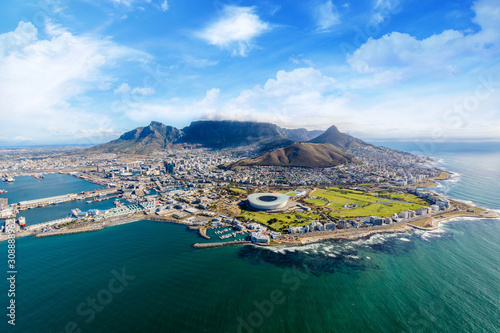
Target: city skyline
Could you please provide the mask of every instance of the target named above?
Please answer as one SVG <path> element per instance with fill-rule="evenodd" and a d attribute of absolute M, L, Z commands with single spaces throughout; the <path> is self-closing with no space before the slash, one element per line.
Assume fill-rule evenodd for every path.
<path fill-rule="evenodd" d="M 152 119 L 180 128 L 197 119 L 266 121 L 288 128 L 325 129 L 334 124 L 342 131 L 362 138 L 383 139 L 403 139 L 426 138 L 435 140 L 474 139 L 499 139 L 497 131 L 500 125 L 499 101 L 500 67 L 498 60 L 500 34 L 495 27 L 500 8 L 494 1 L 484 0 L 459 2 L 365 1 L 360 3 L 328 1 L 309 1 L 299 4 L 282 3 L 278 1 L 189 3 L 174 1 L 114 1 L 100 3 L 48 1 L 41 5 L 33 1 L 14 5 L 9 1 L 0 5 L 4 14 L 0 29 L 0 96 L 2 111 L 0 146 L 70 143 L 95 144 L 110 141 L 130 129 L 147 125 Z"/>

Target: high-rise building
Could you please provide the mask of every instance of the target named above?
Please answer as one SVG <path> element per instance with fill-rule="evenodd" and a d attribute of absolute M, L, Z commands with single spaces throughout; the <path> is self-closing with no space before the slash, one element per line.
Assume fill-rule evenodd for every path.
<path fill-rule="evenodd" d="M 0 198 L 0 210 L 4 210 L 3 209 L 8 207 L 8 198 Z"/>
<path fill-rule="evenodd" d="M 165 169 L 167 173 L 173 174 L 175 170 L 175 163 L 174 163 L 170 161 L 164 161 L 164 163 Z"/>

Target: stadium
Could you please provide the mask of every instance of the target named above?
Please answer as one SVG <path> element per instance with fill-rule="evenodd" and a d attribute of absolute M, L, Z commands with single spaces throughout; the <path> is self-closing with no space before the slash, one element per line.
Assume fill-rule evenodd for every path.
<path fill-rule="evenodd" d="M 285 194 L 277 193 L 256 193 L 248 196 L 247 200 L 251 208 L 258 210 L 272 211 L 275 210 L 281 210 L 287 207 L 288 199 L 289 201 L 289 196 Z"/>

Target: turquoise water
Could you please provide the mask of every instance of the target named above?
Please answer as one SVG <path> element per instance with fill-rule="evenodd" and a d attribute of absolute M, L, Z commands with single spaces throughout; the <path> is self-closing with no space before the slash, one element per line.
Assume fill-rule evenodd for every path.
<path fill-rule="evenodd" d="M 92 183 L 70 176 L 62 174 L 44 174 L 45 179 L 39 179 L 29 176 L 23 176 L 15 177 L 15 182 L 12 183 L 0 182 L 0 188 L 9 191 L 6 193 L 0 194 L 0 198 L 8 198 L 8 204 L 18 203 L 20 201 L 30 200 L 61 195 L 72 193 L 78 193 L 91 190 L 99 189 L 105 187 Z"/>
<path fill-rule="evenodd" d="M 22 216 L 26 218 L 26 224 L 28 225 L 40 223 L 63 218 L 69 215 L 72 209 L 77 208 L 83 211 L 87 211 L 91 209 L 107 210 L 116 206 L 113 203 L 116 198 L 113 198 L 89 203 L 84 200 L 73 201 L 32 209 L 24 210 L 19 212 L 18 216 Z"/>
<path fill-rule="evenodd" d="M 5 316 L 0 325 L 0 332 L 64 332 L 66 325 L 77 325 L 81 332 L 499 332 L 500 280 L 500 220 L 462 218 L 445 224 L 436 232 L 414 232 L 397 235 L 380 236 L 351 242 L 330 242 L 303 247 L 266 249 L 249 246 L 241 246 L 194 250 L 190 245 L 202 239 L 181 225 L 141 221 L 90 233 L 55 237 L 18 239 L 17 319 L 15 328 L 7 326 Z M 462 153 L 455 146 L 455 150 L 435 151 L 435 155 L 445 159 L 438 164 L 459 172 L 459 176 L 436 189 L 456 198 L 473 201 L 482 206 L 500 210 L 497 179 L 490 179 L 499 171 L 489 166 L 500 165 L 499 151 L 483 152 L 471 160 L 468 152 Z M 121 288 L 113 279 L 122 269 L 129 278 Z M 96 310 L 91 310 L 87 302 L 98 298 Z M 7 297 L 3 291 L 0 301 L 7 305 Z M 6 243 L 1 243 L 0 251 L 6 254 Z M 0 285 L 0 290 L 8 290 L 5 280 Z"/>
<path fill-rule="evenodd" d="M 10 204 L 25 200 L 29 200 L 86 191 L 104 188 L 105 187 L 92 183 L 70 176 L 63 174 L 46 174 L 44 179 L 37 179 L 30 176 L 23 176 L 15 177 L 16 181 L 12 183 L 0 183 L 0 188 L 9 190 L 8 192 L 0 195 L 0 197 L 7 197 Z M 26 218 L 26 224 L 30 225 L 54 220 L 66 217 L 70 214 L 72 209 L 78 208 L 84 211 L 92 209 L 106 210 L 115 207 L 113 203 L 114 199 L 109 199 L 105 200 L 88 203 L 84 200 L 66 202 L 48 206 L 20 211 L 18 215 Z M 0 222 L 4 222 L 1 218 Z"/>

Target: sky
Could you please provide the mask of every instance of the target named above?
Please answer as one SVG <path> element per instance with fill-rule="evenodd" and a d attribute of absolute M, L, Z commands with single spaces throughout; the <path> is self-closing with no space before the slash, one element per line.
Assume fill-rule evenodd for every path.
<path fill-rule="evenodd" d="M 0 145 L 97 144 L 115 139 L 125 131 L 157 121 L 180 128 L 200 119 L 222 119 L 270 122 L 288 128 L 326 129 L 334 124 L 343 132 L 365 139 L 500 140 L 500 0 L 459 1 L 437 0 L 345 0 L 263 1 L 143 0 L 77 0 L 5 1 L 0 3 Z"/>

